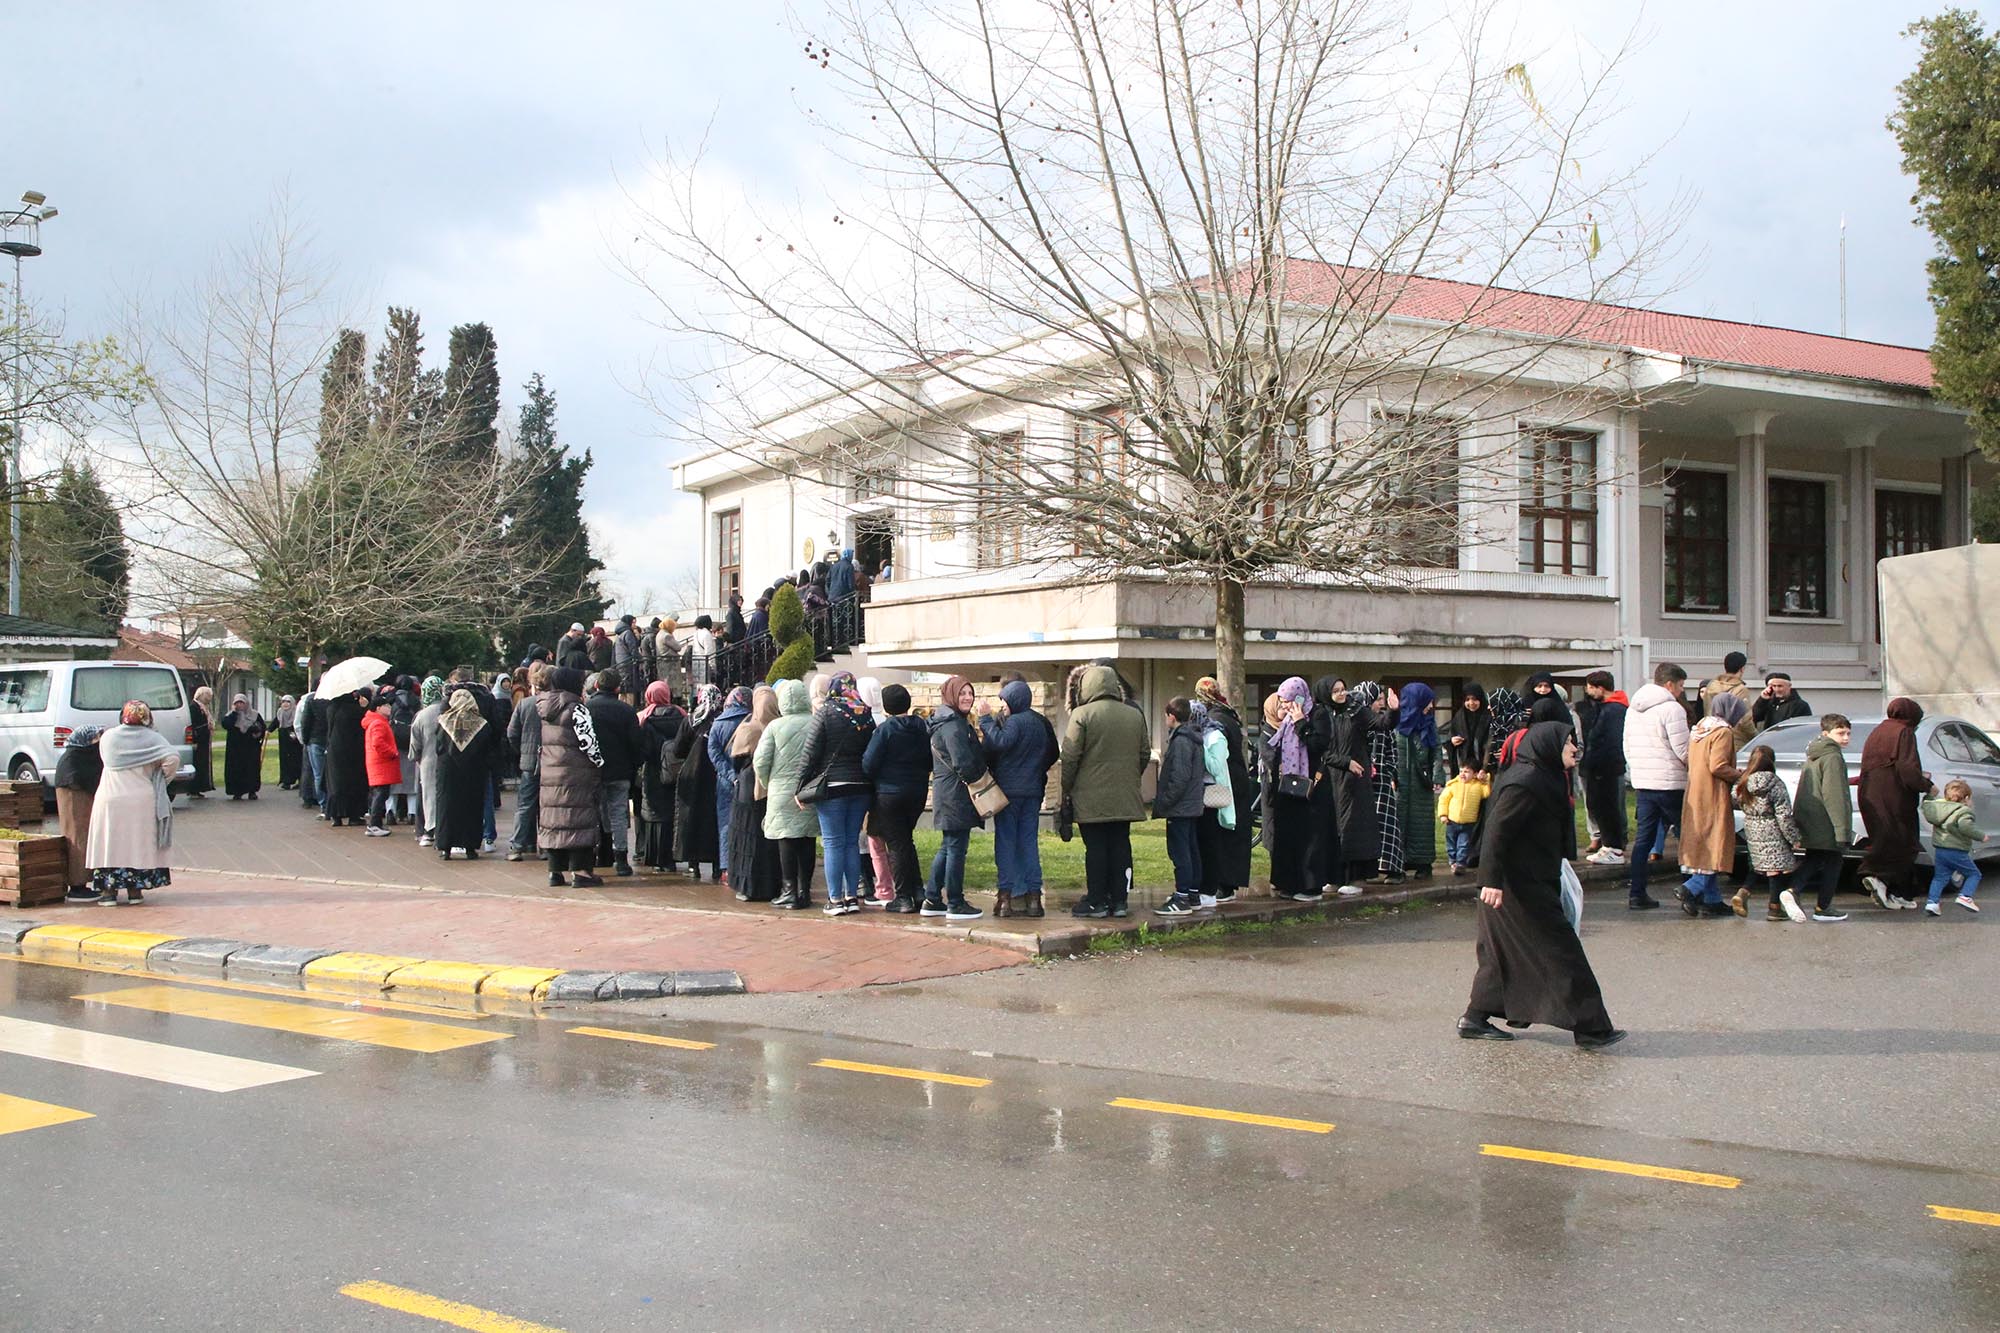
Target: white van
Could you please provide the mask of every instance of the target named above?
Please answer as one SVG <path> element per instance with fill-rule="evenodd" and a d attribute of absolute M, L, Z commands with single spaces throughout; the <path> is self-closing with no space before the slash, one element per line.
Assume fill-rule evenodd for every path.
<path fill-rule="evenodd" d="M 193 782 L 191 708 L 176 671 L 158 663 L 111 661 L 60 661 L 0 665 L 0 756 L 4 756 L 6 777 L 15 781 L 40 781 L 51 797 L 57 754 L 73 730 L 88 725 L 117 726 L 124 703 L 136 699 L 152 708 L 155 728 L 177 749 L 182 765 L 172 786 L 177 791 Z"/>

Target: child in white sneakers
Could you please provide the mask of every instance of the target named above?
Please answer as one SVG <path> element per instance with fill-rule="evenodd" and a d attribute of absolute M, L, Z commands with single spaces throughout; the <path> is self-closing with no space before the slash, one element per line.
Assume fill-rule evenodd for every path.
<path fill-rule="evenodd" d="M 1977 829 L 1970 804 L 1972 791 L 1966 781 L 1955 779 L 1946 784 L 1941 798 L 1927 798 L 1922 805 L 1922 814 L 1933 827 L 1934 873 L 1924 911 L 1927 916 L 1939 916 L 1941 896 L 1955 875 L 1962 877 L 1960 890 L 1955 902 L 1975 914 L 1979 909 L 1973 897 L 1983 875 L 1969 853 L 1973 842 L 1986 842 L 1989 835 Z"/>

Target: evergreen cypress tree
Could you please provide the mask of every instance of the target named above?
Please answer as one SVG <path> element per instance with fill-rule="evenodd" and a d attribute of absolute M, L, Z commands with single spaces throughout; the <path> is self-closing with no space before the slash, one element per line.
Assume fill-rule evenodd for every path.
<path fill-rule="evenodd" d="M 123 621 L 129 598 L 131 555 L 118 511 L 89 462 L 63 464 L 52 486 L 25 497 L 22 512 L 22 613 L 26 618 L 82 628 L 114 628 Z M 5 560 L 5 528 L 0 526 L 0 562 Z"/>
<path fill-rule="evenodd" d="M 388 311 L 388 322 L 385 338 L 374 359 L 369 394 L 374 426 L 388 438 L 412 438 L 427 415 L 427 399 L 441 392 L 441 381 L 427 380 L 422 365 L 423 344 L 420 315 L 412 309 L 392 306 Z"/>
<path fill-rule="evenodd" d="M 455 326 L 450 333 L 447 365 L 442 383 L 442 401 L 451 418 L 451 447 L 454 455 L 476 463 L 489 463 L 497 449 L 500 396 L 496 341 L 490 327 L 482 322 Z"/>
<path fill-rule="evenodd" d="M 584 482 L 593 460 L 588 450 L 575 457 L 558 438 L 555 425 L 556 398 L 537 371 L 526 384 L 527 398 L 520 409 L 516 441 L 520 467 L 527 469 L 529 502 L 511 517 L 510 538 L 551 559 L 547 573 L 521 590 L 522 619 L 503 635 L 510 660 L 518 660 L 530 642 L 553 647 L 570 622 L 589 623 L 601 618 L 610 605 L 598 586 L 603 563 L 594 556 L 581 510 Z"/>
<path fill-rule="evenodd" d="M 367 428 L 368 414 L 367 340 L 359 330 L 342 329 L 337 336 L 321 381 L 322 398 L 318 447 L 321 453 L 338 448 L 341 443 L 351 441 Z"/>

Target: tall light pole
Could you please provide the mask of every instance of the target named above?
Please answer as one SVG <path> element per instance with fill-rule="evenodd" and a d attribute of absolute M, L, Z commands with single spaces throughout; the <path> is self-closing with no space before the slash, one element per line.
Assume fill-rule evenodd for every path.
<path fill-rule="evenodd" d="M 20 510 L 26 361 L 25 311 L 22 290 L 21 260 L 40 255 L 39 224 L 57 216 L 58 209 L 46 206 L 45 194 L 31 190 L 22 195 L 22 206 L 0 215 L 0 252 L 12 256 L 14 263 L 14 304 L 15 364 L 12 379 L 12 412 L 10 420 L 8 614 L 19 617 L 21 610 L 21 514 Z"/>

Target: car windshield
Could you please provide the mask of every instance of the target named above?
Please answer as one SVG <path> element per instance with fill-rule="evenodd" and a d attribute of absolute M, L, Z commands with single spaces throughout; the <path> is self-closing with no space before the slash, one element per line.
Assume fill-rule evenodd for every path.
<path fill-rule="evenodd" d="M 73 679 L 71 705 L 80 711 L 118 712 L 127 701 L 138 700 L 155 711 L 179 709 L 183 704 L 178 678 L 171 669 L 140 667 L 95 667 L 76 669 Z"/>

